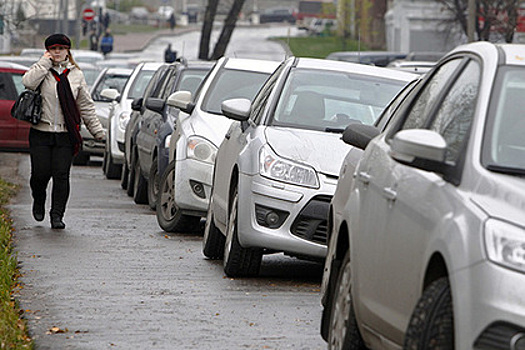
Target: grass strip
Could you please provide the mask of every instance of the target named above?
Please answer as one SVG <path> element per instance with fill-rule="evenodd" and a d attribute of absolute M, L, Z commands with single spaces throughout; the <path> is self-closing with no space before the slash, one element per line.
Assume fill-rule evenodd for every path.
<path fill-rule="evenodd" d="M 25 322 L 20 317 L 21 313 L 14 296 L 18 287 L 18 282 L 19 272 L 17 266 L 17 259 L 13 249 L 13 234 L 14 230 L 9 213 L 5 206 L 18 189 L 17 186 L 7 182 L 0 178 L 0 349 L 33 349 L 33 344 L 32 339 L 28 336 Z"/>
<path fill-rule="evenodd" d="M 355 51 L 359 50 L 364 51 L 368 48 L 363 44 L 353 40 L 344 40 L 339 37 L 333 36 L 301 36 L 299 37 L 277 37 L 272 40 L 278 40 L 286 43 L 295 57 L 325 58 L 330 53 L 338 51 Z"/>

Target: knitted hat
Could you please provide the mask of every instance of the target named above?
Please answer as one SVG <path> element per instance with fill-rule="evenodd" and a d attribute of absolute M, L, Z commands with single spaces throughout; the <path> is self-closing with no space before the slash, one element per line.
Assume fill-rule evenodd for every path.
<path fill-rule="evenodd" d="M 45 49 L 49 49 L 55 46 L 64 46 L 68 48 L 68 50 L 71 46 L 71 42 L 69 38 L 64 34 L 53 34 L 49 36 L 48 36 L 45 41 Z"/>

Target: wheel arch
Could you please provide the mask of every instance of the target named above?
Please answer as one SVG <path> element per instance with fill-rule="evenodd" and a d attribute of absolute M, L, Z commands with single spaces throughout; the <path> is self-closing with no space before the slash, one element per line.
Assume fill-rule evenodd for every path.
<path fill-rule="evenodd" d="M 444 277 L 448 278 L 449 274 L 446 262 L 443 256 L 440 252 L 434 252 L 430 258 L 425 271 L 421 293 L 433 282 L 438 279 Z"/>
<path fill-rule="evenodd" d="M 233 196 L 234 192 L 237 188 L 239 179 L 239 169 L 237 165 L 235 165 L 232 170 L 232 171 L 229 184 L 228 195 L 228 210 L 230 213 L 233 200 Z"/>

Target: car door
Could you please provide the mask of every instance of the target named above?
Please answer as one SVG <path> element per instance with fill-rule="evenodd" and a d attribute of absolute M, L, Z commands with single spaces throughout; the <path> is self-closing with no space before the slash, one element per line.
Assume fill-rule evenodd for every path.
<path fill-rule="evenodd" d="M 6 70 L 0 73 L 0 147 L 17 148 L 28 148 L 28 135 L 30 126 L 28 123 L 19 121 L 11 117 L 10 113 L 12 106 L 20 93 L 25 89 L 21 82 L 23 71 Z"/>
<path fill-rule="evenodd" d="M 419 282 L 423 273 L 425 248 L 436 227 L 453 208 L 447 202 L 444 189 L 448 184 L 446 180 L 434 173 L 415 169 L 397 162 L 391 157 L 390 140 L 397 130 L 434 127 L 439 129 L 440 122 L 433 122 L 434 116 L 444 116 L 444 107 L 449 116 L 455 110 L 471 117 L 473 113 L 473 100 L 478 94 L 469 86 L 476 86 L 479 79 L 479 67 L 475 61 L 462 57 L 457 57 L 441 64 L 416 92 L 412 100 L 406 101 L 387 132 L 372 142 L 358 168 L 356 186 L 360 195 L 360 222 L 353 252 L 357 255 L 356 270 L 359 303 L 358 312 L 362 321 L 370 328 L 379 332 L 398 344 L 402 344 L 411 313 L 420 295 L 422 286 Z M 456 103 L 448 103 L 456 96 L 461 96 L 472 103 L 465 103 L 467 111 Z M 450 145 L 463 144 L 464 138 L 460 140 Z"/>

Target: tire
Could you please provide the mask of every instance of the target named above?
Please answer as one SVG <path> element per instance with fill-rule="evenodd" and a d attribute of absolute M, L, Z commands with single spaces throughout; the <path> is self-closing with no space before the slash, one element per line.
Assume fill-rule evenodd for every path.
<path fill-rule="evenodd" d="M 213 214 L 210 208 L 208 210 L 204 232 L 203 243 L 203 253 L 207 258 L 216 260 L 217 259 L 222 259 L 224 252 L 225 237 L 224 236 L 215 225 L 213 221 Z"/>
<path fill-rule="evenodd" d="M 147 191 L 148 199 L 148 203 L 151 209 L 154 210 L 156 209 L 157 199 L 159 191 L 160 184 L 160 176 L 158 172 L 158 161 L 156 157 L 152 160 L 152 164 L 150 168 L 148 186 Z"/>
<path fill-rule="evenodd" d="M 113 159 L 110 152 L 105 152 L 104 163 L 104 173 L 107 179 L 119 179 L 121 176 L 121 172 L 122 168 L 118 165 L 114 163 Z"/>
<path fill-rule="evenodd" d="M 72 164 L 75 165 L 83 165 L 83 166 L 87 165 L 90 159 L 90 155 L 89 154 L 82 151 L 80 151 L 73 159 Z"/>
<path fill-rule="evenodd" d="M 127 192 L 128 196 L 133 197 L 134 195 L 134 191 L 135 171 L 135 164 L 137 160 L 136 157 L 135 152 L 132 148 L 131 155 L 131 163 L 129 167 L 129 175 L 128 179 Z"/>
<path fill-rule="evenodd" d="M 446 350 L 450 350 L 454 349 L 454 328 L 452 298 L 448 278 L 444 277 L 433 282 L 425 289 L 416 306 L 413 313 L 406 332 L 405 339 L 404 349 L 411 350 L 435 349 Z"/>
<path fill-rule="evenodd" d="M 136 204 L 148 204 L 147 187 L 148 186 L 147 181 L 141 173 L 139 161 L 137 158 L 134 163 L 134 175 L 135 173 L 133 184 L 133 199 Z"/>
<path fill-rule="evenodd" d="M 233 196 L 228 223 L 226 231 L 226 237 L 224 247 L 223 265 L 226 275 L 230 277 L 246 277 L 258 275 L 262 259 L 262 249 L 246 248 L 241 247 L 238 238 L 238 227 L 237 223 L 238 203 L 238 191 L 235 189 Z"/>
<path fill-rule="evenodd" d="M 159 193 L 157 197 L 156 212 L 157 220 L 160 227 L 167 232 L 180 232 L 195 231 L 198 226 L 199 228 L 200 217 L 184 215 L 177 208 L 174 200 L 175 162 L 173 161 L 169 163 L 160 180 Z"/>
<path fill-rule="evenodd" d="M 123 190 L 127 190 L 128 189 L 129 177 L 129 169 L 126 161 L 125 160 L 123 166 L 122 164 L 121 175 L 121 187 Z"/>
<path fill-rule="evenodd" d="M 341 265 L 334 288 L 330 306 L 331 310 L 329 323 L 328 340 L 328 349 L 333 350 L 362 350 L 367 349 L 365 345 L 359 330 L 355 316 L 351 292 L 351 277 L 350 254 L 348 251 Z"/>

